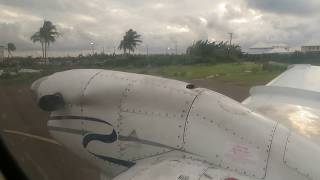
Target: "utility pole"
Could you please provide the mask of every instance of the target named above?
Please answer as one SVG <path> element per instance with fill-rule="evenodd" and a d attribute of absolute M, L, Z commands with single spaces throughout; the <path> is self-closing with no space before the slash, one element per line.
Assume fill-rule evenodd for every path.
<path fill-rule="evenodd" d="M 228 52 L 227 52 L 229 56 L 230 54 L 230 50 L 232 43 L 233 33 L 231 32 L 228 34 L 230 35 L 230 39 L 229 43 Z"/>
<path fill-rule="evenodd" d="M 233 33 L 231 33 L 233 32 L 229 33 L 230 37 L 229 45 L 231 48 L 232 43 Z"/>
<path fill-rule="evenodd" d="M 178 52 L 178 43 L 179 42 L 175 41 L 175 53 L 177 56 Z"/>
<path fill-rule="evenodd" d="M 146 45 L 147 57 L 149 54 L 149 50 L 148 45 Z"/>
<path fill-rule="evenodd" d="M 94 47 L 95 43 L 94 42 L 90 42 L 92 53 L 92 57 L 94 54 Z"/>

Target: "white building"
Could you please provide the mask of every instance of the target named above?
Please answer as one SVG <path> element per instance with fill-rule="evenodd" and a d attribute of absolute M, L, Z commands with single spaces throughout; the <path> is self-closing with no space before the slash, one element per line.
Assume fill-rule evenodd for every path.
<path fill-rule="evenodd" d="M 320 53 L 320 45 L 303 45 L 305 46 L 301 46 L 301 52 L 305 52 L 305 53 L 309 52 Z"/>
<path fill-rule="evenodd" d="M 285 54 L 293 52 L 291 51 L 289 46 L 285 44 L 276 44 L 262 43 L 258 43 L 253 46 L 249 48 L 248 53 L 249 54 Z"/>
<path fill-rule="evenodd" d="M 4 46 L 0 46 L 0 63 L 4 61 L 4 53 L 5 47 Z"/>
<path fill-rule="evenodd" d="M 320 53 L 320 41 L 316 38 L 313 39 L 308 42 L 305 42 L 301 47 L 301 52 L 306 53 Z"/>

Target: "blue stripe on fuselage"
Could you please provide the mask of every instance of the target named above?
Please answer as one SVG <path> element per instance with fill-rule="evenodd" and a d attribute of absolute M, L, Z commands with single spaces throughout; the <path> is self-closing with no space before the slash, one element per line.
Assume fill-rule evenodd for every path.
<path fill-rule="evenodd" d="M 129 161 L 127 161 L 123 160 L 110 157 L 102 155 L 100 155 L 93 153 L 89 151 L 90 154 L 94 155 L 94 156 L 99 158 L 103 160 L 105 160 L 112 163 L 124 166 L 129 168 L 133 166 L 134 164 L 135 166 L 135 162 Z"/>
<path fill-rule="evenodd" d="M 84 120 L 103 123 L 110 125 L 111 126 L 113 125 L 108 122 L 104 121 L 100 119 L 89 117 L 83 116 L 79 116 L 67 115 L 65 116 L 51 116 L 50 115 L 49 120 L 64 120 L 68 119 L 79 120 Z"/>

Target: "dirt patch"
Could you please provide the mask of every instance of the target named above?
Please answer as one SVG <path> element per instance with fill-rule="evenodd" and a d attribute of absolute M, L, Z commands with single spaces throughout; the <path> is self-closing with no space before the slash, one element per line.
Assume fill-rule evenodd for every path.
<path fill-rule="evenodd" d="M 242 101 L 249 96 L 249 92 L 250 88 L 249 86 L 241 86 L 230 83 L 220 81 L 212 79 L 194 79 L 196 80 L 191 80 L 188 82 L 195 84 L 196 86 L 205 88 L 218 92 L 231 98 L 240 102 Z"/>

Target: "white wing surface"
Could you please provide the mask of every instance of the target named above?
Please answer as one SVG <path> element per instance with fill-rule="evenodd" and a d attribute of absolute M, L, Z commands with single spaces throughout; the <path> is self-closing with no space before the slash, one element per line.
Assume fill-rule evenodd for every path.
<path fill-rule="evenodd" d="M 243 103 L 250 108 L 292 129 L 294 129 L 299 133 L 309 137 L 312 136 L 316 136 L 320 135 L 320 114 L 319 110 L 320 104 L 320 66 L 302 65 L 295 65 L 270 82 L 265 86 L 261 86 L 253 87 L 250 91 L 250 97 L 246 99 Z"/>
<path fill-rule="evenodd" d="M 320 66 L 302 65 L 295 65 L 280 75 L 280 76 L 273 80 L 265 86 L 261 86 L 253 87 L 250 91 L 250 97 L 246 99 L 243 103 L 244 104 L 253 110 L 262 114 L 279 123 L 284 125 L 293 131 L 306 137 L 311 138 L 320 145 Z"/>
<path fill-rule="evenodd" d="M 175 180 L 254 180 L 247 177 L 245 177 L 233 172 L 213 167 L 200 161 L 190 159 L 180 158 L 168 158 L 162 159 L 147 160 L 139 163 L 125 172 L 121 174 L 113 180 Z"/>
<path fill-rule="evenodd" d="M 266 85 L 269 86 L 274 86 L 283 87 L 294 88 L 304 90 L 312 91 L 316 92 L 320 92 L 320 67 L 318 66 L 304 65 L 294 65 L 290 67 L 288 67 L 290 68 L 275 79 Z"/>
<path fill-rule="evenodd" d="M 287 140 L 286 151 L 284 155 L 284 162 L 288 166 L 313 179 L 317 179 L 320 177 L 320 173 L 312 162 L 319 162 L 320 156 L 318 152 L 320 148 L 320 67 L 308 65 L 295 65 L 265 86 L 253 87 L 250 91 L 251 96 L 242 103 L 255 111 L 275 121 L 289 129 L 290 133 Z"/>

